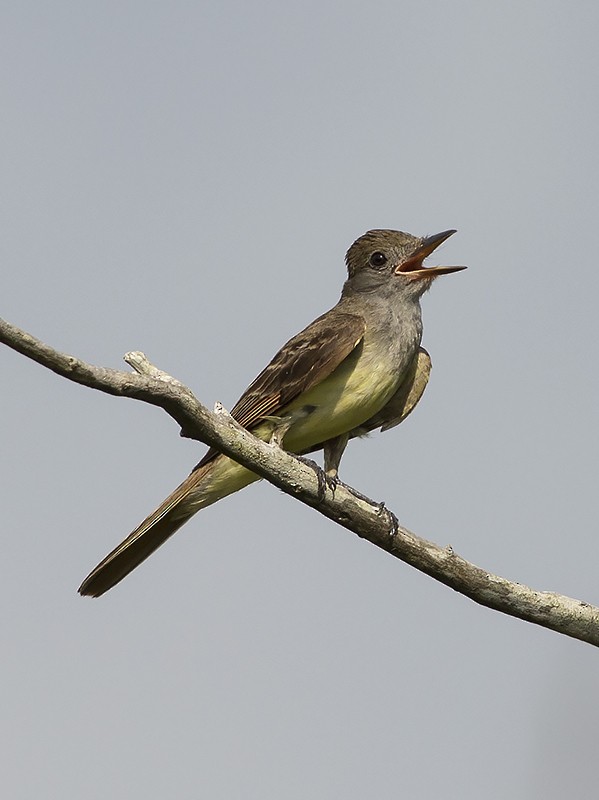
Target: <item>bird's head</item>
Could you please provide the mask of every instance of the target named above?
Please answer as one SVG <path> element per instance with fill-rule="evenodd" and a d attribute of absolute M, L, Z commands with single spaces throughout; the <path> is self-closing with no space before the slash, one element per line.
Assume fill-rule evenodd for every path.
<path fill-rule="evenodd" d="M 465 266 L 436 266 L 424 267 L 423 260 L 456 231 L 451 229 L 431 236 L 419 238 L 400 231 L 390 230 L 371 230 L 356 240 L 347 252 L 346 261 L 348 272 L 346 290 L 354 292 L 371 292 L 387 284 L 392 291 L 400 290 L 419 298 L 436 277 L 465 269 Z"/>

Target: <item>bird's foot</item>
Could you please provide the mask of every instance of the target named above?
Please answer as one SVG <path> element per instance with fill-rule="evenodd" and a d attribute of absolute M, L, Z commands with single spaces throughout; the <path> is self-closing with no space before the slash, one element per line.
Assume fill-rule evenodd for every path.
<path fill-rule="evenodd" d="M 392 542 L 394 542 L 395 538 L 399 532 L 400 524 L 399 520 L 395 514 L 387 509 L 387 512 L 390 518 L 391 524 L 391 529 L 389 535 Z"/>
<path fill-rule="evenodd" d="M 324 474 L 324 478 L 327 486 L 331 491 L 334 494 L 339 482 L 338 472 L 337 469 L 328 469 Z"/>
<path fill-rule="evenodd" d="M 329 484 L 327 475 L 321 467 L 313 460 L 301 455 L 296 455 L 295 457 L 304 464 L 309 467 L 314 471 L 318 483 L 317 494 L 317 500 L 319 504 L 324 500 L 327 488 L 331 488 Z"/>

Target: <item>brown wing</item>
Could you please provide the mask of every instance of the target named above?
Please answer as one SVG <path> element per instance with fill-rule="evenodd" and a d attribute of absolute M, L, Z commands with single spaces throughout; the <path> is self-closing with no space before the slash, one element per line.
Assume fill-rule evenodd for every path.
<path fill-rule="evenodd" d="M 313 387 L 329 376 L 363 339 L 365 324 L 362 317 L 341 312 L 335 308 L 320 317 L 286 343 L 268 365 L 248 387 L 230 413 L 238 423 L 250 430 L 267 416 L 274 416 L 303 392 Z M 197 466 L 202 466 L 213 458 L 218 451 L 211 448 Z"/>

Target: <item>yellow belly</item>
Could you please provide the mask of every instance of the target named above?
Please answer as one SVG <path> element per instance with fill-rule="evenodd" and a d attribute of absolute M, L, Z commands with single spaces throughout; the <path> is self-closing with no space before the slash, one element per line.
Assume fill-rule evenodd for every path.
<path fill-rule="evenodd" d="M 381 409 L 396 391 L 400 378 L 384 360 L 373 358 L 367 349 L 357 348 L 330 376 L 288 406 L 281 416 L 297 411 L 298 419 L 290 428 L 284 439 L 284 448 L 294 452 L 304 451 L 326 440 L 347 432 L 363 423 Z M 302 416 L 301 411 L 307 407 L 314 407 L 313 411 Z"/>

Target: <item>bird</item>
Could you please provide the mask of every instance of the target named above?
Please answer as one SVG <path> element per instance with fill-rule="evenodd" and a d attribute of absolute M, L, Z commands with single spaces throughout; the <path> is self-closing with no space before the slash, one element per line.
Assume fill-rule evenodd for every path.
<path fill-rule="evenodd" d="M 243 393 L 231 412 L 233 419 L 256 436 L 274 443 L 299 456 L 322 450 L 327 482 L 333 486 L 338 479 L 339 464 L 349 440 L 378 429 L 385 431 L 402 422 L 420 400 L 431 370 L 431 357 L 421 345 L 422 325 L 420 298 L 437 277 L 466 269 L 462 266 L 424 266 L 424 259 L 457 231 L 453 229 L 421 238 L 398 230 L 373 229 L 358 238 L 346 253 L 347 277 L 337 304 L 289 340 Z M 260 479 L 258 475 L 211 447 L 185 480 L 143 522 L 92 570 L 79 587 L 80 595 L 98 597 L 111 589 L 147 558 L 198 511 Z"/>

